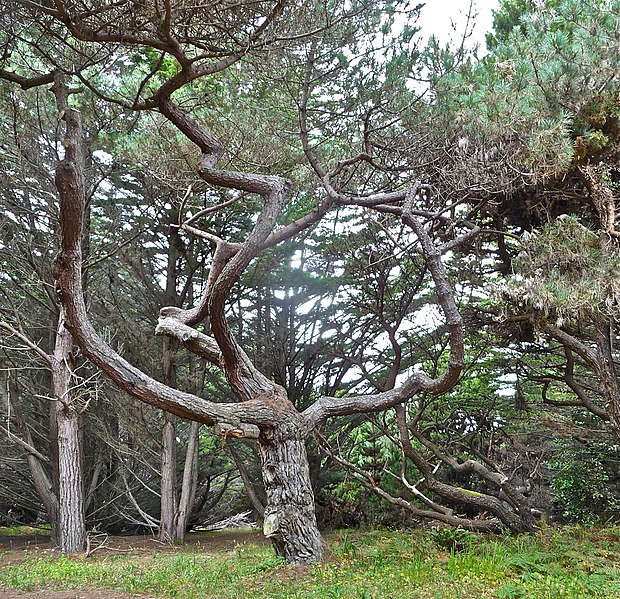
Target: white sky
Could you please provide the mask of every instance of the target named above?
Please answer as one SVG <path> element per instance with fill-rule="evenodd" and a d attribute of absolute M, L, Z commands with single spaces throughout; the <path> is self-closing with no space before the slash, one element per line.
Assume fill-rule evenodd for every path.
<path fill-rule="evenodd" d="M 455 43 L 460 43 L 466 23 L 466 19 L 470 6 L 470 0 L 427 0 L 421 11 L 420 17 L 417 23 L 422 29 L 420 33 L 425 38 L 433 35 L 442 43 L 447 43 L 451 40 Z M 474 23 L 473 34 L 468 43 L 469 48 L 476 43 L 480 44 L 482 50 L 486 49 L 484 42 L 486 32 L 490 30 L 492 23 L 492 10 L 498 8 L 500 0 L 473 0 L 473 7 L 472 14 L 476 16 Z"/>

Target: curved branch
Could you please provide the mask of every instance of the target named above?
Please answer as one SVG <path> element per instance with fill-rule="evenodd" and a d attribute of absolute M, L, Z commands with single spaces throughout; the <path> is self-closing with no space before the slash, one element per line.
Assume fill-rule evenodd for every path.
<path fill-rule="evenodd" d="M 569 348 L 574 352 L 583 358 L 586 363 L 591 367 L 596 370 L 598 369 L 598 355 L 576 338 L 558 327 L 546 321 L 543 321 L 539 323 L 540 328 L 558 341 L 563 345 Z"/>
<path fill-rule="evenodd" d="M 402 210 L 403 214 L 402 219 L 404 223 L 411 227 L 418 238 L 422 252 L 434 282 L 438 299 L 446 318 L 446 325 L 450 334 L 450 357 L 447 370 L 440 377 L 434 378 L 423 372 L 417 372 L 411 376 L 400 386 L 382 393 L 367 395 L 337 398 L 325 396 L 320 398 L 303 412 L 305 424 L 310 431 L 328 417 L 358 413 L 371 413 L 378 412 L 405 402 L 419 392 L 425 392 L 433 394 L 441 394 L 450 389 L 457 381 L 464 364 L 464 343 L 463 324 L 445 268 L 441 260 L 441 253 L 432 241 L 421 223 L 413 216 L 412 209 L 413 202 L 418 193 L 425 187 L 418 183 L 407 192 Z"/>
<path fill-rule="evenodd" d="M 34 77 L 24 77 L 3 69 L 0 69 L 0 78 L 19 85 L 24 90 L 48 84 L 53 83 L 54 79 L 54 73 L 49 73 Z"/>
<path fill-rule="evenodd" d="M 222 367 L 222 355 L 218 346 L 214 339 L 205 335 L 197 330 L 182 323 L 175 315 L 182 310 L 175 307 L 166 307 L 161 309 L 158 323 L 155 332 L 156 335 L 172 337 L 178 340 L 190 351 L 217 366 Z"/>
<path fill-rule="evenodd" d="M 578 398 L 580 404 L 592 413 L 604 420 L 609 420 L 609 416 L 605 410 L 593 402 L 588 396 L 586 392 L 577 382 L 574 378 L 574 367 L 575 361 L 571 349 L 565 346 L 565 353 L 567 360 L 564 376 L 564 381 L 575 394 Z"/>
<path fill-rule="evenodd" d="M 84 219 L 85 198 L 83 137 L 79 112 L 69 107 L 65 89 L 59 75 L 52 90 L 56 93 L 58 107 L 66 123 L 65 148 L 65 158 L 56 168 L 55 180 L 60 198 L 61 240 L 61 251 L 54 264 L 53 270 L 59 297 L 66 310 L 67 326 L 83 353 L 102 370 L 122 389 L 139 400 L 182 417 L 212 425 L 221 422 L 237 426 L 242 422 L 259 425 L 264 425 L 273 421 L 274 413 L 268 402 L 258 401 L 241 404 L 217 404 L 188 393 L 178 391 L 151 378 L 130 364 L 105 343 L 93 328 L 87 316 L 82 287 L 82 260 L 81 241 Z"/>
<path fill-rule="evenodd" d="M 333 460 L 355 474 L 355 479 L 367 489 L 390 503 L 399 507 L 411 513 L 416 517 L 439 521 L 452 526 L 480 532 L 497 532 L 501 530 L 502 524 L 498 518 L 493 518 L 484 520 L 462 517 L 454 515 L 453 511 L 428 501 L 423 501 L 432 509 L 420 509 L 410 502 L 400 497 L 393 496 L 378 485 L 371 474 L 335 453 L 325 441 L 323 447 Z M 420 499 L 418 493 L 413 492 L 405 485 L 416 499 Z"/>
<path fill-rule="evenodd" d="M 209 316 L 213 334 L 221 351 L 225 373 L 233 391 L 239 398 L 245 401 L 274 389 L 274 384 L 256 368 L 234 338 L 228 326 L 225 310 L 229 292 L 250 263 L 258 254 L 275 227 L 284 204 L 288 181 L 279 177 L 219 170 L 214 167 L 224 150 L 217 138 L 190 118 L 187 113 L 167 97 L 162 97 L 159 104 L 161 112 L 184 134 L 200 148 L 202 155 L 198 168 L 199 175 L 209 184 L 256 194 L 263 198 L 264 205 L 255 225 L 245 241 L 235 248 L 224 244 L 217 244 L 214 266 L 209 278 L 209 284 L 197 310 L 180 312 L 175 315 L 185 324 L 192 325 Z"/>

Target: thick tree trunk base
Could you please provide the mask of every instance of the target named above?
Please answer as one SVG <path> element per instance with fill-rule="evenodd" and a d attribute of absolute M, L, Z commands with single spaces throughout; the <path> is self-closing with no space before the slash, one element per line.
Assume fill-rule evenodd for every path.
<path fill-rule="evenodd" d="M 277 555 L 284 557 L 290 564 L 310 564 L 323 560 L 324 544 L 317 526 L 313 491 L 311 486 L 306 449 L 298 427 L 293 422 L 273 428 L 269 436 L 261 435 L 260 448 L 263 478 L 268 501 L 264 517 L 264 535 L 271 540 Z"/>

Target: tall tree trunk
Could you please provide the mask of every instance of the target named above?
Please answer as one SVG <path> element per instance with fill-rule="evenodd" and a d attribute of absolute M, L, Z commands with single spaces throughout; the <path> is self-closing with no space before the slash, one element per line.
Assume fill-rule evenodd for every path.
<path fill-rule="evenodd" d="M 188 521 L 191 516 L 196 493 L 197 483 L 197 477 L 199 441 L 199 433 L 200 423 L 192 421 L 190 427 L 187 449 L 184 467 L 180 498 L 178 508 L 176 512 L 174 525 L 175 529 L 175 541 L 182 543 L 185 541 L 185 537 Z"/>
<path fill-rule="evenodd" d="M 84 550 L 86 531 L 85 525 L 82 456 L 80 437 L 80 415 L 72 389 L 72 358 L 71 353 L 73 341 L 71 336 L 64 326 L 64 309 L 61 309 L 54 351 L 52 358 L 52 389 L 55 400 L 54 406 L 58 448 L 58 493 L 60 533 L 60 547 L 63 552 L 72 553 Z"/>
<path fill-rule="evenodd" d="M 259 441 L 262 471 L 267 500 L 264 521 L 264 535 L 271 540 L 277 555 L 284 557 L 289 563 L 308 564 L 321 561 L 324 549 L 323 542 L 316 522 L 314 498 L 310 480 L 308 460 L 305 445 L 297 418 L 274 426 L 269 432 L 262 431 Z"/>
<path fill-rule="evenodd" d="M 176 486 L 177 488 L 176 457 L 176 416 L 164 411 L 164 421 L 162 432 L 161 475 L 161 510 L 159 536 L 160 541 L 166 543 L 173 543 L 175 540 L 175 528 L 174 524 L 177 505 Z"/>
<path fill-rule="evenodd" d="M 59 492 L 59 474 L 58 470 L 59 460 L 58 431 L 57 412 L 55 402 L 49 402 L 49 408 L 48 412 L 49 420 L 49 432 L 48 436 L 49 442 L 50 471 L 51 491 L 56 499 L 56 509 L 47 512 L 49 522 L 51 529 L 51 541 L 56 546 L 60 546 L 61 542 L 60 509 L 58 504 Z M 54 317 L 54 322 L 50 327 L 48 337 L 48 354 L 52 356 L 57 343 L 57 333 L 59 329 L 58 318 Z M 50 391 L 50 395 L 54 396 L 53 385 L 53 375 L 50 368 L 50 376 L 48 382 Z"/>
<path fill-rule="evenodd" d="M 161 499 L 159 540 L 166 543 L 183 542 L 185 534 L 184 530 L 180 539 L 177 535 L 178 530 L 177 523 L 177 464 L 176 417 L 165 411 L 162 433 L 161 472 Z M 168 237 L 168 250 L 166 274 L 166 285 L 163 299 L 164 305 L 171 305 L 176 306 L 179 300 L 177 296 L 178 260 L 182 244 L 177 229 L 170 227 Z M 176 340 L 165 338 L 163 344 L 163 382 L 171 387 L 176 386 L 177 373 L 176 368 L 176 353 L 179 345 Z M 178 221 L 178 212 L 174 209 L 170 213 L 170 223 Z"/>

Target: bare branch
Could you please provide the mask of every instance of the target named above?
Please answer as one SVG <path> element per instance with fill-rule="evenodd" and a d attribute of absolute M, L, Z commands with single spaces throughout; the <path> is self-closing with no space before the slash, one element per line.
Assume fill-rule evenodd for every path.
<path fill-rule="evenodd" d="M 54 74 L 50 73 L 31 78 L 21 76 L 3 69 L 0 69 L 0 78 L 17 84 L 23 89 L 26 90 L 36 87 L 53 83 L 54 79 Z"/>
<path fill-rule="evenodd" d="M 27 336 L 20 331 L 16 329 L 7 322 L 0 320 L 0 328 L 2 328 L 18 339 L 23 343 L 46 363 L 51 366 L 52 358 L 37 345 L 30 340 Z"/>
<path fill-rule="evenodd" d="M 411 227 L 418 237 L 424 258 L 434 281 L 438 299 L 446 318 L 446 324 L 450 333 L 450 357 L 447 370 L 435 380 L 423 372 L 414 373 L 399 387 L 379 394 L 339 398 L 329 397 L 321 397 L 303 413 L 308 427 L 312 429 L 321 421 L 332 416 L 366 412 L 378 412 L 405 402 L 421 391 L 434 394 L 444 393 L 456 383 L 462 369 L 464 361 L 463 323 L 443 264 L 440 251 L 433 243 L 423 226 L 412 214 L 412 206 L 414 198 L 424 187 L 418 183 L 408 191 L 402 210 L 403 214 L 402 219 L 404 223 Z"/>

